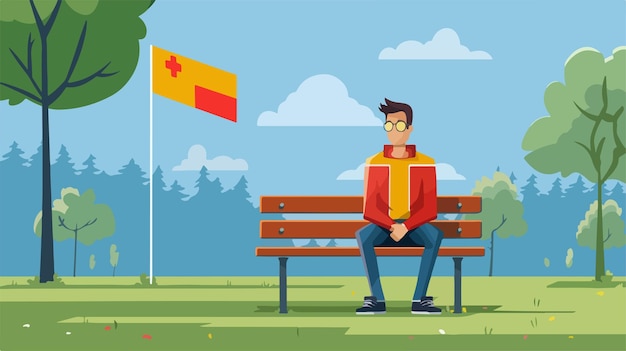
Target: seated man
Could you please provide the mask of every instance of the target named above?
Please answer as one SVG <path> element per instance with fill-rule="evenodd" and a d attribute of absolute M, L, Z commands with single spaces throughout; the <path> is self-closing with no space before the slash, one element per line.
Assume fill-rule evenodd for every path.
<path fill-rule="evenodd" d="M 395 102 L 385 99 L 386 105 L 381 104 L 379 109 L 387 116 L 384 127 L 391 145 L 385 145 L 383 151 L 367 159 L 365 171 L 364 218 L 371 223 L 356 232 L 356 237 L 361 253 L 372 296 L 366 296 L 362 307 L 356 310 L 356 314 L 377 314 L 386 312 L 385 300 L 381 286 L 375 246 L 423 246 L 424 250 L 419 270 L 419 274 L 411 308 L 412 314 L 440 314 L 441 310 L 433 305 L 432 296 L 425 296 L 443 235 L 442 231 L 428 222 L 437 217 L 436 171 L 433 159 L 416 151 L 415 145 L 406 145 L 412 131 L 412 108 L 407 104 Z"/>

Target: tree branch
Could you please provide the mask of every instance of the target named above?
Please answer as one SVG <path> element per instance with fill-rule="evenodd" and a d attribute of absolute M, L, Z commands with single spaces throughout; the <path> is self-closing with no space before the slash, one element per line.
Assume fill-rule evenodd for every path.
<path fill-rule="evenodd" d="M 104 70 L 109 66 L 111 62 L 109 62 L 96 72 L 89 76 L 80 80 L 72 82 L 69 82 L 65 85 L 68 87 L 75 87 L 83 85 L 96 78 L 97 77 L 107 77 L 112 76 L 120 72 L 118 71 L 110 73 L 103 73 Z"/>
<path fill-rule="evenodd" d="M 584 148 L 592 159 L 593 159 L 593 156 L 591 151 L 587 146 L 582 143 L 578 141 L 574 142 Z"/>
<path fill-rule="evenodd" d="M 613 150 L 613 156 L 611 162 L 611 163 L 604 176 L 601 177 L 601 182 L 605 182 L 610 177 L 617 167 L 619 162 L 619 158 L 626 153 L 626 152 L 622 147 L 621 151 L 618 147 Z"/>
<path fill-rule="evenodd" d="M 11 53 L 18 64 L 22 69 L 29 79 L 39 95 L 41 96 L 42 94 L 41 90 L 34 79 L 32 72 L 32 60 L 31 56 L 32 50 L 32 45 L 34 42 L 34 40 L 31 41 L 31 35 L 29 32 L 28 45 L 28 52 L 27 56 L 28 66 L 26 66 L 13 49 L 9 48 Z"/>
<path fill-rule="evenodd" d="M 97 218 L 94 219 L 90 221 L 89 221 L 79 228 L 77 228 L 77 231 L 82 229 L 90 225 L 94 224 L 97 220 Z"/>
<path fill-rule="evenodd" d="M 603 106 L 598 116 L 602 116 L 607 113 L 606 112 L 608 108 L 608 95 L 607 88 L 606 77 L 605 75 L 603 79 L 602 90 L 602 98 Z"/>
<path fill-rule="evenodd" d="M 588 112 L 583 109 L 575 102 L 574 103 L 575 105 L 580 112 L 585 116 L 595 122 L 599 117 Z"/>
<path fill-rule="evenodd" d="M 73 231 L 74 231 L 74 230 L 66 226 L 65 223 L 64 219 L 60 216 L 58 216 L 60 222 L 59 226 L 63 227 L 68 230 Z"/>
<path fill-rule="evenodd" d="M 76 81 L 70 82 L 71 76 L 72 76 L 77 64 L 85 42 L 87 27 L 87 22 L 85 21 L 69 68 L 65 79 L 55 91 L 50 96 L 50 101 L 53 102 L 58 98 L 59 98 L 65 89 L 71 87 L 77 87 L 85 84 L 97 77 L 107 77 L 118 73 L 119 72 L 109 73 L 102 72 L 109 66 L 111 62 L 109 62 L 97 71 L 85 78 Z"/>
<path fill-rule="evenodd" d="M 57 0 L 57 1 L 48 21 L 45 26 L 46 31 L 47 33 L 46 34 L 50 32 L 51 28 L 55 21 L 59 11 L 62 0 Z"/>
<path fill-rule="evenodd" d="M 38 102 L 41 103 L 42 101 L 40 98 L 29 92 L 25 90 L 3 82 L 0 82 L 0 85 L 3 85 L 15 91 L 20 93 L 26 97 L 30 99 Z"/>
<path fill-rule="evenodd" d="M 608 234 L 606 238 L 603 242 L 606 243 L 608 241 L 612 234 L 610 233 L 610 229 L 606 232 L 608 232 Z"/>
<path fill-rule="evenodd" d="M 614 139 L 615 142 L 617 147 L 622 149 L 624 151 L 625 147 L 623 143 L 619 137 L 618 132 L 617 123 L 617 119 L 620 117 L 624 110 L 624 107 L 622 106 L 616 112 L 613 116 L 612 123 L 612 127 Z"/>
<path fill-rule="evenodd" d="M 502 221 L 499 226 L 494 229 L 493 232 L 497 231 L 498 229 L 502 227 L 502 225 L 506 222 L 508 218 L 505 218 L 504 214 L 502 214 Z"/>
<path fill-rule="evenodd" d="M 44 33 L 44 31 L 45 27 L 39 14 L 34 3 L 34 0 L 30 0 L 30 4 L 32 9 L 35 20 L 36 23 L 40 33 Z"/>
<path fill-rule="evenodd" d="M 598 146 L 596 150 L 596 154 L 601 155 L 601 154 L 603 147 L 605 140 L 606 142 L 606 137 L 603 137 L 598 144 Z"/>

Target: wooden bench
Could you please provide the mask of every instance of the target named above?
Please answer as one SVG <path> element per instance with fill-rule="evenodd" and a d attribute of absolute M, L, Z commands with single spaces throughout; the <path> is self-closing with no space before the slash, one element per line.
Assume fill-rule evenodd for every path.
<path fill-rule="evenodd" d="M 264 239 L 329 239 L 333 238 L 354 239 L 356 231 L 370 222 L 363 220 L 260 220 L 260 237 Z M 260 196 L 260 213 L 295 213 L 308 214 L 331 213 L 336 214 L 363 213 L 363 196 Z M 286 262 L 288 257 L 299 257 L 360 256 L 360 249 L 356 247 L 256 247 L 256 256 L 279 257 L 279 285 L 280 313 L 287 313 L 287 281 Z M 448 240 L 444 240 L 437 256 L 452 257 L 454 262 L 454 313 L 461 313 L 461 262 L 463 257 L 481 257 L 486 254 L 483 246 L 475 247 L 442 246 Z M 445 239 L 481 238 L 481 220 L 435 220 L 430 222 L 443 231 Z M 438 196 L 438 213 L 476 213 L 481 211 L 481 196 Z M 423 247 L 376 247 L 377 256 L 422 256 Z"/>

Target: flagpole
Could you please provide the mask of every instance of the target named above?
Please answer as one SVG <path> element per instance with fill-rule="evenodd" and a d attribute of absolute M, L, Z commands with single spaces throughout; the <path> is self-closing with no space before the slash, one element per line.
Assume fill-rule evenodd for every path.
<path fill-rule="evenodd" d="M 150 242 L 149 255 L 150 263 L 149 271 L 150 275 L 149 280 L 151 286 L 153 279 L 153 66 L 153 46 L 150 45 L 150 97 L 149 118 L 150 116 L 149 129 L 150 127 L 149 136 L 149 186 L 149 228 Z"/>

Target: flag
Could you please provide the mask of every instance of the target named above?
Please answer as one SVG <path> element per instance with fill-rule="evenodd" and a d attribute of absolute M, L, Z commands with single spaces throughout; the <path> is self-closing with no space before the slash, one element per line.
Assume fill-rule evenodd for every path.
<path fill-rule="evenodd" d="M 172 52 L 164 50 L 152 45 L 152 88 L 154 93 L 187 105 L 224 118 L 236 122 L 237 116 L 236 75 L 231 73 Z"/>

